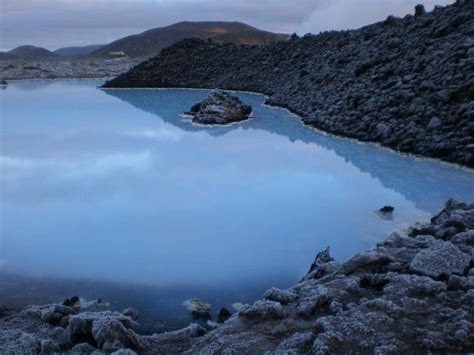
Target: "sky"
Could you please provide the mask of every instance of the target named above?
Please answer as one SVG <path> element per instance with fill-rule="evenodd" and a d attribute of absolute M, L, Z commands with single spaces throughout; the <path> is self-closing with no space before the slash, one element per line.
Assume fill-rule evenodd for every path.
<path fill-rule="evenodd" d="M 26 44 L 40 46 L 53 50 L 61 47 L 108 43 L 124 36 L 142 32 L 151 28 L 164 26 L 181 21 L 201 21 L 210 20 L 241 21 L 262 29 L 277 32 L 305 34 L 309 32 L 316 33 L 327 30 L 353 29 L 385 19 L 389 15 L 403 16 L 413 12 L 414 6 L 421 2 L 430 10 L 436 5 L 449 5 L 455 0 L 252 0 L 248 1 L 238 0 L 0 0 L 0 50 L 7 50 Z"/>

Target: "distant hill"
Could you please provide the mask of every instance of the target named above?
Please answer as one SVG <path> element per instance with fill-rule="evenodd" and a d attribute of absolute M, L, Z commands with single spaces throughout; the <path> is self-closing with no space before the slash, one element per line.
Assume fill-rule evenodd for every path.
<path fill-rule="evenodd" d="M 11 60 L 18 59 L 20 58 L 16 55 L 12 53 L 6 52 L 0 52 L 0 60 Z"/>
<path fill-rule="evenodd" d="M 28 59 L 26 60 L 35 59 L 51 59 L 58 58 L 58 55 L 44 48 L 29 45 L 24 45 L 26 46 L 21 46 L 14 49 L 3 54 L 13 56 L 13 58 L 5 58 L 8 59 Z"/>
<path fill-rule="evenodd" d="M 123 52 L 129 56 L 152 56 L 158 54 L 162 48 L 168 47 L 183 39 L 191 37 L 205 39 L 211 39 L 215 42 L 221 43 L 230 42 L 237 44 L 243 44 L 260 45 L 288 39 L 288 35 L 269 32 L 258 29 L 243 23 L 237 22 L 210 21 L 208 22 L 180 22 L 169 26 L 152 29 L 139 34 L 128 36 L 113 42 L 99 49 L 92 53 L 93 56 L 104 56 L 108 55 L 112 52 Z"/>
<path fill-rule="evenodd" d="M 104 44 L 100 44 L 96 45 L 80 46 L 72 47 L 68 47 L 60 48 L 54 51 L 54 53 L 59 55 L 62 56 L 85 56 L 89 55 L 95 51 L 105 46 Z"/>

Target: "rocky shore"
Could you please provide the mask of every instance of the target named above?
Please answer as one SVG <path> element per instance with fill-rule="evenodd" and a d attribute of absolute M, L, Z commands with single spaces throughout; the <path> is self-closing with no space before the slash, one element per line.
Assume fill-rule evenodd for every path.
<path fill-rule="evenodd" d="M 354 31 L 331 32 L 301 37 L 292 36 L 292 40 L 258 47 L 254 46 L 221 45 L 196 39 L 185 40 L 163 51 L 156 57 L 146 61 L 107 83 L 105 87 L 177 87 L 216 88 L 259 92 L 268 95 L 268 104 L 285 107 L 301 116 L 306 124 L 334 134 L 378 143 L 396 150 L 440 159 L 474 167 L 474 0 L 458 0 L 454 5 L 435 8 L 434 12 L 426 13 L 423 6 L 418 6 L 414 15 L 408 15 L 402 19 L 390 16 L 384 21 Z"/>
<path fill-rule="evenodd" d="M 116 76 L 127 71 L 132 67 L 141 62 L 144 58 L 122 58 L 118 59 L 86 58 L 60 58 L 58 59 L 17 60 L 0 60 L 0 80 L 46 79 L 69 78 L 108 78 Z"/>
<path fill-rule="evenodd" d="M 214 125 L 212 124 L 223 125 L 243 121 L 248 119 L 252 111 L 252 107 L 245 104 L 238 98 L 218 89 L 214 89 L 208 97 L 192 106 L 191 110 L 188 112 L 184 112 L 184 117 L 191 117 L 192 122 L 205 125 Z"/>
<path fill-rule="evenodd" d="M 465 352 L 474 351 L 474 205 L 449 200 L 440 214 L 432 218 L 430 225 L 414 225 L 406 234 L 394 234 L 371 250 L 361 253 L 342 263 L 333 260 L 327 249 L 317 255 L 306 276 L 295 286 L 286 290 L 272 288 L 263 295 L 263 299 L 244 307 L 221 324 L 209 323 L 212 327 L 203 327 L 195 323 L 179 331 L 142 336 L 138 332 L 138 313 L 131 308 L 120 313 L 82 311 L 73 298 L 64 303 L 41 306 L 30 306 L 20 311 L 0 310 L 0 349 L 8 353 L 48 353 L 59 351 L 69 353 L 98 354 L 115 352 L 119 354 L 147 353 L 160 354 L 186 353 L 217 354 L 223 353 L 274 354 L 297 354 L 302 353 L 327 354 L 336 352 L 367 353 Z"/>

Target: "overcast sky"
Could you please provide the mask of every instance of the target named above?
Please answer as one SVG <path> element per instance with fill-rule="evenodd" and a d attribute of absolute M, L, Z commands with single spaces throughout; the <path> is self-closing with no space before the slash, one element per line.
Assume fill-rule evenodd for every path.
<path fill-rule="evenodd" d="M 240 21 L 269 31 L 304 34 L 308 32 L 317 33 L 324 30 L 357 28 L 383 19 L 391 14 L 402 16 L 413 11 L 415 4 L 423 2 L 429 10 L 436 4 L 442 5 L 451 4 L 455 0 L 252 0 L 248 1 L 238 0 L 0 0 L 0 50 L 8 50 L 20 45 L 29 44 L 45 47 L 51 49 L 68 46 L 107 43 L 124 36 L 185 20 L 192 21 L 217 20 Z"/>

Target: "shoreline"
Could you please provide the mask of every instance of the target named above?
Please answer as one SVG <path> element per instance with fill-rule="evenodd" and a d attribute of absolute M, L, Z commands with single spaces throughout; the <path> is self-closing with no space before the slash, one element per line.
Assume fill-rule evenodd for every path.
<path fill-rule="evenodd" d="M 105 311 L 82 311 L 78 308 L 62 305 L 29 306 L 19 311 L 4 310 L 0 314 L 0 346 L 9 351 L 37 352 L 52 349 L 57 351 L 90 353 L 98 349 L 107 352 L 128 349 L 140 353 L 219 353 L 225 350 L 278 353 L 284 351 L 323 353 L 334 351 L 370 351 L 381 353 L 412 351 L 469 351 L 474 349 L 474 340 L 470 335 L 474 330 L 472 320 L 474 316 L 474 203 L 467 204 L 449 200 L 441 213 L 431 218 L 431 223 L 413 226 L 406 235 L 395 233 L 372 249 L 358 254 L 343 262 L 333 261 L 327 249 L 319 253 L 306 276 L 296 285 L 286 290 L 272 288 L 264 294 L 264 298 L 234 314 L 221 325 L 212 322 L 206 327 L 193 323 L 181 330 L 151 335 L 138 334 L 137 313 L 128 309 L 124 313 Z"/>
<path fill-rule="evenodd" d="M 267 102 L 270 97 L 266 94 L 258 92 L 239 90 L 225 90 L 226 92 L 235 93 L 241 93 L 255 95 L 264 97 L 265 101 L 261 105 L 271 108 L 285 111 L 291 116 L 297 119 L 302 126 L 324 136 L 345 140 L 356 144 L 374 146 L 387 152 L 414 159 L 420 161 L 428 161 L 455 168 L 472 173 L 474 173 L 474 167 L 467 166 L 454 162 L 442 160 L 438 158 L 420 155 L 409 152 L 402 152 L 383 145 L 379 142 L 373 141 L 362 141 L 358 139 L 336 134 L 319 129 L 304 122 L 303 117 L 289 109 L 289 108 L 272 104 Z M 121 90 L 163 90 L 204 91 L 214 90 L 209 88 L 177 87 L 158 87 L 154 88 L 144 87 L 124 87 L 118 88 L 110 87 L 97 87 L 98 90 L 108 91 Z M 223 125 L 204 125 L 210 127 L 218 127 Z M 237 125 L 246 123 L 245 121 L 241 123 L 232 123 Z M 80 77 L 78 80 L 82 80 Z"/>
<path fill-rule="evenodd" d="M 221 45 L 193 39 L 184 40 L 162 51 L 159 55 L 144 62 L 104 84 L 104 88 L 119 88 L 186 87 L 261 92 L 268 96 L 267 103 L 288 109 L 300 116 L 304 123 L 321 131 L 365 142 L 376 142 L 392 150 L 450 162 L 474 168 L 474 147 L 472 119 L 472 86 L 473 44 L 469 34 L 474 26 L 473 16 L 474 5 L 473 1 L 459 1 L 425 14 L 421 6 L 416 16 L 408 15 L 403 18 L 390 17 L 383 21 L 355 30 L 324 33 L 293 38 L 287 42 L 276 43 L 261 47 Z M 462 27 L 458 25 L 461 19 L 466 20 Z"/>
<path fill-rule="evenodd" d="M 433 157 L 420 155 L 415 153 L 399 151 L 383 145 L 379 142 L 375 141 L 365 141 L 354 138 L 336 134 L 326 131 L 320 129 L 304 122 L 303 117 L 286 107 L 272 104 L 266 101 L 270 98 L 267 94 L 245 90 L 225 90 L 226 92 L 235 93 L 242 93 L 256 95 L 266 98 L 262 105 L 274 109 L 282 110 L 297 119 L 302 126 L 324 136 L 345 140 L 356 144 L 373 146 L 388 152 L 420 161 L 434 162 L 446 166 L 451 167 L 472 173 L 474 173 L 474 167 L 472 167 L 453 162 L 448 161 Z M 97 90 L 105 91 L 122 90 L 159 90 L 208 91 L 214 89 L 206 88 L 182 87 L 124 87 L 118 88 L 110 87 L 97 87 Z M 76 77 L 54 78 L 31 78 L 13 79 L 7 81 L 11 82 L 40 81 L 58 81 L 105 80 L 114 78 L 109 76 L 107 77 Z M 206 127 L 218 127 L 245 124 L 245 121 L 223 125 L 202 125 Z M 193 125 L 200 126 L 199 124 L 192 123 Z"/>

